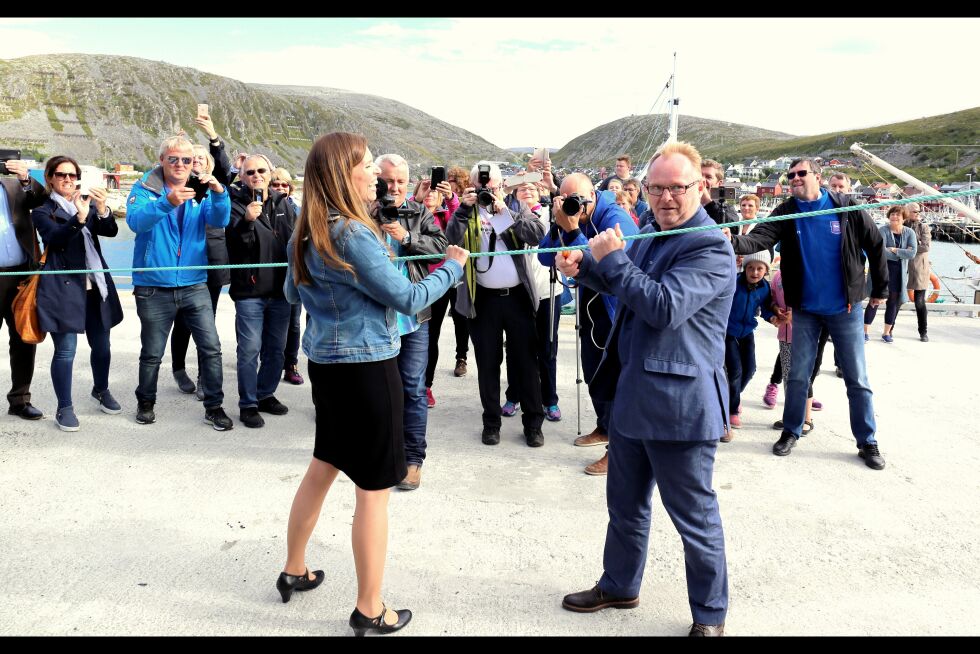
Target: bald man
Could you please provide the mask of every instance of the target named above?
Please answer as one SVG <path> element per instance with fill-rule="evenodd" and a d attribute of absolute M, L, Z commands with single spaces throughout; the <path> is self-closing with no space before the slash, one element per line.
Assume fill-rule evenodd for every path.
<path fill-rule="evenodd" d="M 623 235 L 636 234 L 638 230 L 630 215 L 616 204 L 615 193 L 608 191 L 596 192 L 589 177 L 579 172 L 566 176 L 561 185 L 559 197 L 553 203 L 554 225 L 540 242 L 540 247 L 549 248 L 564 245 L 585 245 L 589 239 L 609 228 L 619 227 Z M 602 294 L 583 286 L 579 297 L 581 326 L 579 333 L 582 340 L 582 365 L 586 382 L 590 383 L 601 359 L 605 342 L 610 330 L 616 306 L 615 296 Z M 597 416 L 597 426 L 591 433 L 575 439 L 575 446 L 605 445 L 608 441 L 607 423 L 608 403 L 597 399 L 590 384 L 589 389 Z M 586 467 L 585 472 L 591 475 L 603 475 L 607 474 L 608 458 L 605 453 L 599 460 Z M 576 198 L 580 207 L 576 213 L 569 215 L 563 209 L 565 199 Z M 555 254 L 538 254 L 540 263 L 550 267 L 554 262 Z M 601 302 L 593 300 L 601 295 Z"/>

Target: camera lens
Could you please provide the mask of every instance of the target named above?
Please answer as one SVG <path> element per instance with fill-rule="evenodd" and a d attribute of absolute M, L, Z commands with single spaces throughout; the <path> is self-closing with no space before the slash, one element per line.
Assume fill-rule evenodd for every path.
<path fill-rule="evenodd" d="M 489 191 L 484 189 L 478 192 L 478 201 L 480 205 L 485 206 L 489 206 L 493 204 L 495 200 L 494 195 Z"/>
<path fill-rule="evenodd" d="M 565 198 L 562 204 L 562 211 L 569 216 L 577 215 L 582 210 L 582 204 L 577 196 L 570 196 Z"/>

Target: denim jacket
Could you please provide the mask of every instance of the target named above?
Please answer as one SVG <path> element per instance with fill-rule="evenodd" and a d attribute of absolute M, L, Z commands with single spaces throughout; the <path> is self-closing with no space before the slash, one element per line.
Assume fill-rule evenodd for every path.
<path fill-rule="evenodd" d="M 452 260 L 413 285 L 390 261 L 388 248 L 365 225 L 339 216 L 331 216 L 329 221 L 332 240 L 339 258 L 352 265 L 356 274 L 330 267 L 310 243 L 303 257 L 314 283 L 296 286 L 294 282 L 292 240 L 287 249 L 289 265 L 284 288 L 286 299 L 293 304 L 303 303 L 309 317 L 302 341 L 303 351 L 311 361 L 321 364 L 364 362 L 385 360 L 399 355 L 400 343 L 396 313 L 415 314 L 441 297 L 462 277 L 462 267 Z"/>

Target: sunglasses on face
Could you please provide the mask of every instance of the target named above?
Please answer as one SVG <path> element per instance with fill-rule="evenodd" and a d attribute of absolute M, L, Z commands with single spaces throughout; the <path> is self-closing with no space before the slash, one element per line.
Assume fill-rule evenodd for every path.
<path fill-rule="evenodd" d="M 78 174 L 71 172 L 63 172 L 57 171 L 53 173 L 54 177 L 58 179 L 65 179 L 74 180 L 78 179 Z"/>
<path fill-rule="evenodd" d="M 270 187 L 275 188 L 288 188 L 289 186 L 287 183 L 283 182 L 274 182 L 270 184 Z"/>
<path fill-rule="evenodd" d="M 806 177 L 808 173 L 813 172 L 805 169 L 799 171 L 786 173 L 789 180 L 793 180 L 798 176 L 802 178 Z"/>
<path fill-rule="evenodd" d="M 252 176 L 257 173 L 263 175 L 267 173 L 269 169 L 263 168 L 259 168 L 257 169 L 253 169 L 245 171 L 245 176 Z"/>
<path fill-rule="evenodd" d="M 167 162 L 171 165 L 176 165 L 179 161 L 185 165 L 191 165 L 193 161 L 193 157 L 189 157 L 167 156 Z"/>

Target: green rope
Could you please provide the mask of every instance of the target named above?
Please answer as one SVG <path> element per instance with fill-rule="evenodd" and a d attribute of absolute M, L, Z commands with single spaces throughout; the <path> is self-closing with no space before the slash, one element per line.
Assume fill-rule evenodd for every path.
<path fill-rule="evenodd" d="M 920 196 L 890 201 L 847 206 L 815 211 L 745 220 L 735 222 L 682 228 L 665 231 L 657 231 L 623 237 L 623 241 L 628 241 L 676 235 L 686 233 L 728 228 L 752 224 L 758 224 L 810 217 L 872 208 L 887 207 L 980 194 L 980 189 L 976 189 L 943 194 Z M 0 272 L 0 276 L 21 275 L 71 274 L 140 272 L 190 270 L 203 270 L 287 267 L 287 262 L 274 263 L 227 264 L 142 268 L 133 268 L 23 271 Z M 534 248 L 489 252 L 472 252 L 468 255 L 473 258 L 480 257 L 510 255 L 524 255 L 544 253 L 555 253 L 578 250 L 585 250 L 590 247 L 587 244 L 549 248 Z M 427 254 L 397 257 L 393 261 L 406 261 L 444 259 L 446 254 Z"/>

